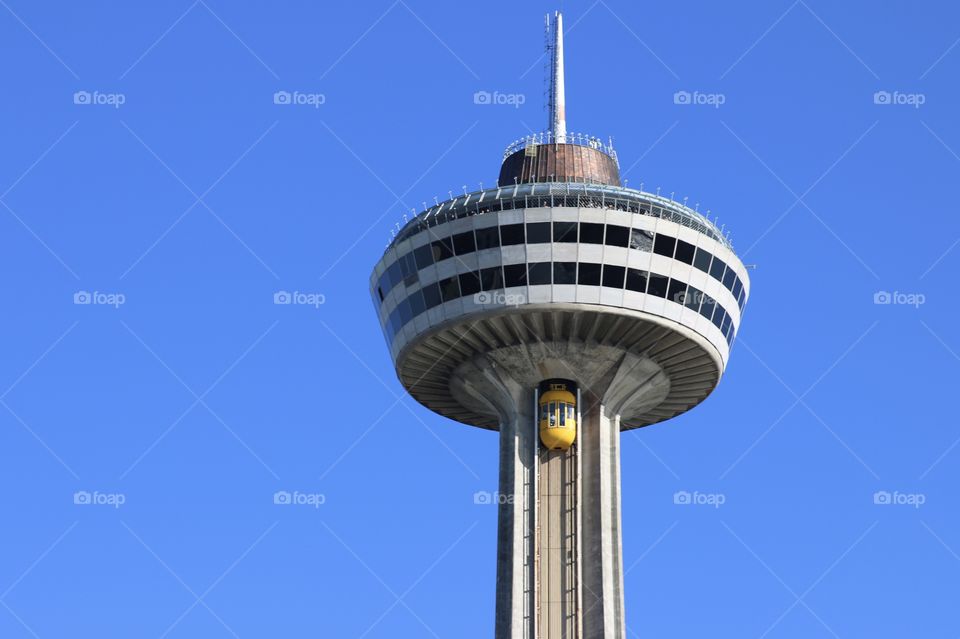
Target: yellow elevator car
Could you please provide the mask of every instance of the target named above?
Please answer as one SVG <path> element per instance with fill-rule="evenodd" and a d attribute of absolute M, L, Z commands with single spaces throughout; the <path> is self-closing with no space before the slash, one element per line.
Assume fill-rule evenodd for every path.
<path fill-rule="evenodd" d="M 541 384 L 538 405 L 539 412 L 538 417 L 540 438 L 545 448 L 563 450 L 568 448 L 575 442 L 577 414 L 575 387 L 573 383 L 565 380 L 547 380 Z"/>

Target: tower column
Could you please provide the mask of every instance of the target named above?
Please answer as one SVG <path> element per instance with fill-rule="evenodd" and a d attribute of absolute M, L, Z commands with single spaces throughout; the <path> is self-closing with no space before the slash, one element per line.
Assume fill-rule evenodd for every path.
<path fill-rule="evenodd" d="M 581 587 L 583 634 L 584 638 L 624 639 L 625 635 L 621 522 L 620 476 L 620 418 L 598 400 L 584 393 L 577 449 L 581 457 L 583 483 L 579 507 L 582 535 L 582 578 Z"/>

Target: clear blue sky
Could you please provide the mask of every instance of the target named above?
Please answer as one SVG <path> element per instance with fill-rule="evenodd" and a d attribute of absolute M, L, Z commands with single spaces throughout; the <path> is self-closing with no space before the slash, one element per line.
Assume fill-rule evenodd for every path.
<path fill-rule="evenodd" d="M 438 418 L 406 397 L 395 378 L 367 291 L 369 273 L 402 215 L 452 191 L 494 184 L 504 144 L 544 125 L 541 22 L 554 3 L 309 2 L 34 2 L 1 0 L 0 292 L 4 301 L 0 339 L 0 474 L 4 499 L 0 543 L 0 637 L 492 637 L 496 508 L 474 504 L 473 493 L 497 489 L 497 436 Z M 623 437 L 623 517 L 627 620 L 631 637 L 956 637 L 960 632 L 959 428 L 955 406 L 960 344 L 956 328 L 960 222 L 949 192 L 960 174 L 959 10 L 950 3 L 782 1 L 653 3 L 565 2 L 568 128 L 615 138 L 629 186 L 657 187 L 718 214 L 752 273 L 752 294 L 727 373 L 713 397 L 680 418 Z M 273 304 L 280 290 L 324 296 L 322 306 Z M 523 105 L 474 104 L 477 90 L 524 96 Z M 674 504 L 678 490 L 714 497 L 721 507 Z M 717 104 L 675 104 L 678 90 Z M 274 504 L 278 490 L 314 504 Z M 277 91 L 288 91 L 299 104 L 274 104 Z M 879 291 L 899 292 L 889 305 L 874 303 Z M 878 490 L 903 503 L 875 504 Z"/>

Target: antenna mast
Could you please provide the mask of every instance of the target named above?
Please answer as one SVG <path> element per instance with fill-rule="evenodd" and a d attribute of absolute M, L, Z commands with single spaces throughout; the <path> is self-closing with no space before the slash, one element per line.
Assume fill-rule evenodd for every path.
<path fill-rule="evenodd" d="M 548 52 L 551 56 L 549 84 L 549 100 L 548 104 L 549 114 L 548 129 L 552 134 L 553 140 L 557 143 L 566 143 L 566 138 L 563 51 L 562 16 L 561 12 L 555 12 L 555 20 L 551 23 L 549 13 L 546 17 L 547 45 Z"/>

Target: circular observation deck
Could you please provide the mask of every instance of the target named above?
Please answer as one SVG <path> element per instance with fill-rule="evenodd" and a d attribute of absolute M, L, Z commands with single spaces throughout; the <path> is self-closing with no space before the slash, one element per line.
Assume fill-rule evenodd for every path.
<path fill-rule="evenodd" d="M 471 376 L 491 367 L 527 387 L 547 377 L 573 378 L 585 389 L 602 386 L 611 376 L 627 370 L 636 393 L 625 401 L 620 413 L 622 429 L 644 426 L 674 417 L 701 402 L 719 384 L 749 291 L 749 277 L 726 237 L 705 217 L 668 198 L 608 184 L 530 183 L 479 191 L 436 205 L 409 222 L 391 243 L 371 276 L 371 292 L 399 378 L 413 397 L 433 411 L 474 426 L 498 429 L 498 414 L 471 388 Z"/>

